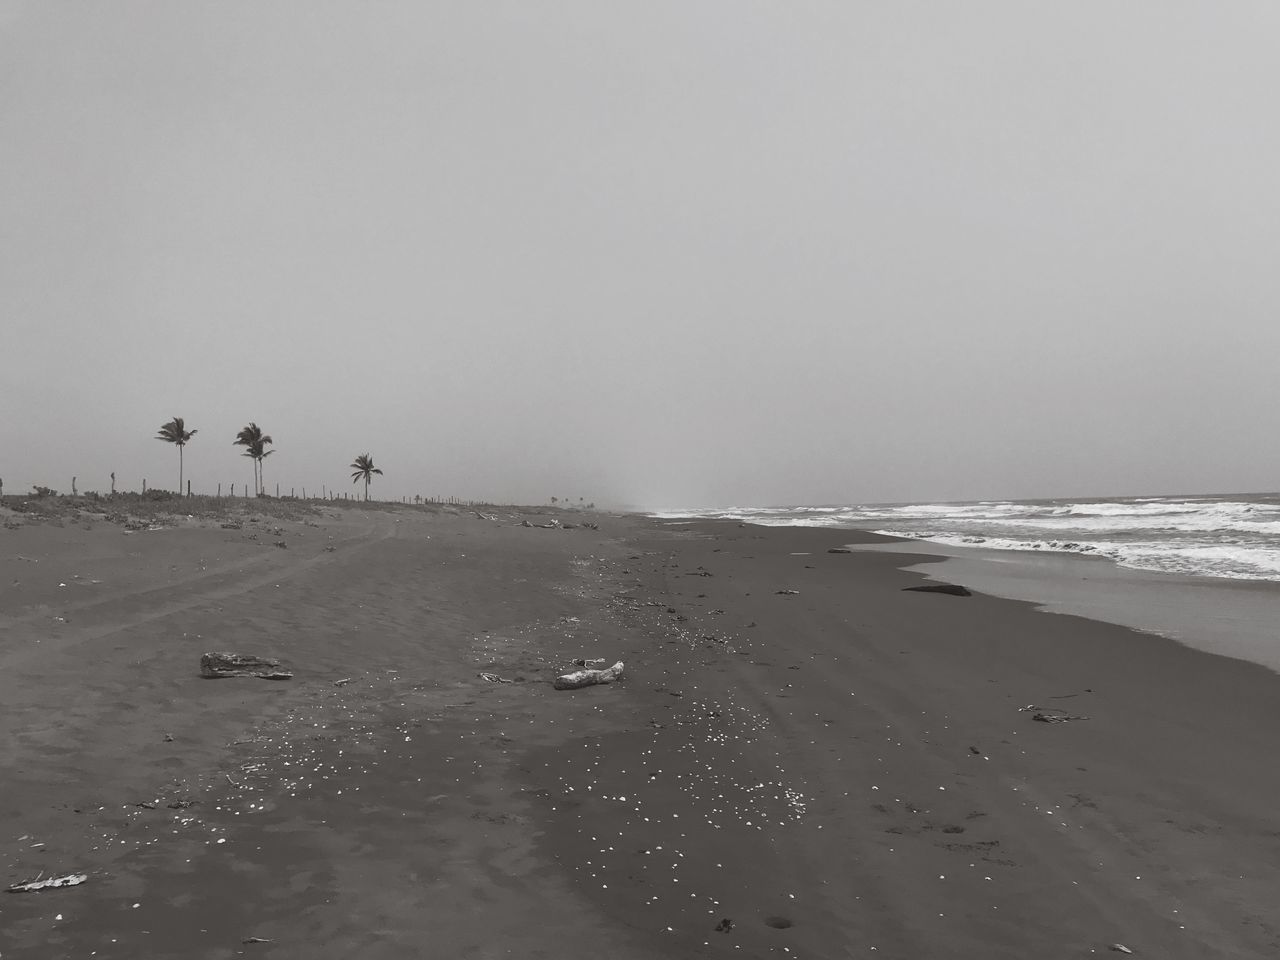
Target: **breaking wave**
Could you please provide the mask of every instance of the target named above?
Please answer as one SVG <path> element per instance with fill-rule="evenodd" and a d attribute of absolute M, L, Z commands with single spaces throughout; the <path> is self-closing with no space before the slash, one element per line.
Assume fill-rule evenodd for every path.
<path fill-rule="evenodd" d="M 1108 558 L 1125 567 L 1187 575 L 1239 579 L 1280 580 L 1280 495 L 1242 496 L 1153 497 L 1071 501 L 1062 500 L 760 507 L 737 507 L 658 512 L 652 515 L 670 518 L 720 518 L 760 524 L 868 530 L 901 538 L 1005 550 L 1076 553 Z"/>

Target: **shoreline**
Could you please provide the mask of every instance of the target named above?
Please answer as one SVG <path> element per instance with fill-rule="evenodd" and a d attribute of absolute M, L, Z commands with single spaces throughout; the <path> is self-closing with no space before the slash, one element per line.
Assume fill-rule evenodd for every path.
<path fill-rule="evenodd" d="M 1272 730 L 1280 721 L 1280 679 L 1263 667 L 1079 616 L 1048 616 L 1025 601 L 903 592 L 929 579 L 902 566 L 930 555 L 826 551 L 869 534 L 704 521 L 673 525 L 635 516 L 599 514 L 600 530 L 523 528 L 518 510 L 494 519 L 411 510 L 349 510 L 282 522 L 287 550 L 214 526 L 131 533 L 105 527 L 34 527 L 0 542 L 10 589 L 0 596 L 0 832 L 5 883 L 46 872 L 87 872 L 90 881 L 71 889 L 0 897 L 0 952 L 7 956 L 395 958 L 429 952 L 465 956 L 589 957 L 702 957 L 968 957 L 1091 956 L 1121 942 L 1139 955 L 1181 958 L 1268 956 L 1280 943 Z M 290 682 L 199 679 L 194 667 L 203 648 L 281 655 L 296 674 Z M 579 657 L 625 661 L 622 682 L 555 692 L 548 681 Z M 1035 723 L 1030 703 L 1081 718 L 1067 723 Z"/>
<path fill-rule="evenodd" d="M 973 589 L 1006 599 L 1031 602 L 1044 612 L 1073 615 L 1155 634 L 1202 651 L 1244 660 L 1280 673 L 1280 644 L 1276 639 L 1274 625 L 1280 621 L 1280 582 L 1229 578 L 1212 578 L 1128 568 L 1109 558 L 1062 552 L 1011 551 L 977 546 L 954 546 L 927 541 L 880 536 L 887 542 L 859 545 L 858 549 L 927 557 L 906 568 L 934 579 L 964 582 Z"/>

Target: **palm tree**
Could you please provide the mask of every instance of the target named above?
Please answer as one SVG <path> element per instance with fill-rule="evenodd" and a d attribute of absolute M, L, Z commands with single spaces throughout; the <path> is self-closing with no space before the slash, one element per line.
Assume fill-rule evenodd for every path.
<path fill-rule="evenodd" d="M 258 474 L 258 461 L 251 448 L 262 434 L 256 423 L 250 422 L 250 424 L 242 428 L 238 433 L 232 445 L 240 445 L 249 448 L 241 455 L 252 458 L 253 462 L 254 482 L 256 495 L 260 490 Z"/>
<path fill-rule="evenodd" d="M 253 459 L 255 467 L 255 493 L 262 494 L 265 489 L 261 476 L 262 460 L 273 451 L 265 451 L 265 446 L 274 443 L 270 435 L 264 435 L 259 427 L 253 421 L 240 430 L 233 445 L 243 445 L 248 449 L 242 455 Z"/>
<path fill-rule="evenodd" d="M 172 420 L 162 425 L 156 439 L 176 444 L 179 450 L 180 460 L 180 473 L 179 494 L 182 495 L 183 485 L 183 449 L 187 443 L 198 431 L 193 429 L 189 431 L 185 429 L 184 419 L 180 417 L 174 417 Z"/>
<path fill-rule="evenodd" d="M 368 489 L 373 474 L 382 475 L 382 471 L 374 466 L 371 456 L 366 453 L 356 457 L 351 466 L 354 471 L 352 475 L 353 483 L 363 478 L 365 486 L 365 501 L 369 500 Z"/>
<path fill-rule="evenodd" d="M 260 484 L 260 492 L 265 496 L 265 481 L 263 473 L 263 459 L 276 451 L 265 451 L 263 445 L 273 443 L 271 436 L 264 436 L 251 447 L 249 453 L 256 459 L 258 466 L 258 472 Z"/>

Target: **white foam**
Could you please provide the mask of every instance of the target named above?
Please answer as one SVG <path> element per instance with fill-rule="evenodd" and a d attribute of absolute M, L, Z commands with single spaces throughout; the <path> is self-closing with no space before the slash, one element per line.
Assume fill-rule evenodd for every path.
<path fill-rule="evenodd" d="M 1189 575 L 1257 580 L 1280 580 L 1280 551 L 1273 544 L 1243 544 L 1173 543 L 1166 541 L 1136 541 L 1132 542 L 1061 540 L 1020 540 L 1012 538 L 954 534 L 934 531 L 911 531 L 879 529 L 878 534 L 955 546 L 979 547 L 1000 550 L 1072 553 L 1104 557 L 1129 568 Z"/>
<path fill-rule="evenodd" d="M 1116 500 L 1006 501 L 770 507 L 736 507 L 660 512 L 655 516 L 724 518 L 764 525 L 867 529 L 895 536 L 958 545 L 977 544 L 998 549 L 1072 552 L 1109 557 L 1118 563 L 1136 568 L 1217 577 L 1280 580 L 1280 498 L 1157 497 Z"/>

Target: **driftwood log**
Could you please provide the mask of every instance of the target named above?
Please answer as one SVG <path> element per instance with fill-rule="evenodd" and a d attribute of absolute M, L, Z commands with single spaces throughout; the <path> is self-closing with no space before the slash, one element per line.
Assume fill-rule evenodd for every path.
<path fill-rule="evenodd" d="M 86 882 L 89 877 L 85 874 L 70 874 L 62 876 L 43 879 L 37 878 L 32 880 L 12 885 L 7 888 L 7 892 L 11 893 L 30 892 L 38 892 L 44 890 L 78 885 Z"/>
<path fill-rule="evenodd" d="M 608 669 L 583 669 L 557 677 L 554 682 L 554 690 L 565 690 L 576 689 L 597 684 L 610 683 L 622 677 L 624 668 L 623 664 L 620 660 Z"/>
<path fill-rule="evenodd" d="M 293 673 L 281 669 L 281 660 L 222 652 L 209 652 L 201 656 L 201 675 L 206 678 L 255 677 L 272 680 L 287 680 L 293 677 Z"/>

